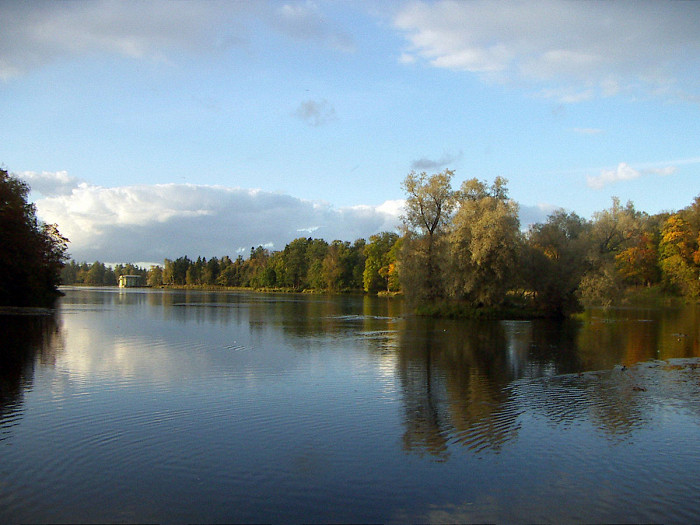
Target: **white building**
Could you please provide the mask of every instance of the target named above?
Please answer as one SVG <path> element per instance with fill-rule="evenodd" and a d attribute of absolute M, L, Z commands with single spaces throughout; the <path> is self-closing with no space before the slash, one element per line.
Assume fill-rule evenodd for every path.
<path fill-rule="evenodd" d="M 120 288 L 124 288 L 137 287 L 141 286 L 141 275 L 120 275 L 118 284 Z"/>

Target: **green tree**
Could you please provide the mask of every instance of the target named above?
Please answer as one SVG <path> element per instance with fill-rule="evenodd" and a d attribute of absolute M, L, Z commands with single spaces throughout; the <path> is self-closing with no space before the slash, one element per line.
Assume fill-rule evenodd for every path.
<path fill-rule="evenodd" d="M 103 285 L 108 286 L 116 286 L 118 283 L 118 279 L 113 269 L 109 267 L 105 267 L 105 272 L 103 276 Z"/>
<path fill-rule="evenodd" d="M 344 281 L 349 289 L 359 290 L 363 290 L 363 275 L 365 263 L 365 250 L 366 242 L 364 238 L 360 238 L 353 243 L 343 259 L 343 265 L 344 269 L 343 276 Z"/>
<path fill-rule="evenodd" d="M 266 272 L 270 255 L 269 250 L 259 245 L 257 248 L 251 248 L 250 256 L 247 262 L 247 285 L 256 288 L 270 286 L 269 281 L 270 275 Z"/>
<path fill-rule="evenodd" d="M 390 276 L 396 265 L 396 250 L 392 250 L 399 239 L 398 234 L 391 232 L 382 232 L 370 237 L 369 242 L 365 247 L 365 262 L 363 276 L 364 289 L 366 292 L 375 293 L 381 290 L 390 290 Z"/>
<path fill-rule="evenodd" d="M 179 257 L 179 258 L 172 262 L 172 284 L 181 285 L 186 284 L 187 271 L 193 263 L 187 256 Z"/>
<path fill-rule="evenodd" d="M 306 255 L 307 246 L 310 239 L 302 238 L 297 238 L 286 245 L 283 252 L 284 268 L 284 285 L 297 290 L 303 289 L 308 271 L 308 261 Z"/>
<path fill-rule="evenodd" d="M 346 287 L 343 277 L 344 272 L 343 261 L 349 249 L 349 243 L 338 240 L 334 240 L 328 247 L 326 254 L 322 262 L 322 272 L 324 284 L 326 289 L 332 291 L 338 291 Z"/>
<path fill-rule="evenodd" d="M 577 294 L 578 287 L 583 276 L 590 267 L 586 256 L 589 250 L 586 235 L 590 225 L 576 214 L 559 210 L 550 215 L 545 223 L 533 224 L 528 232 L 521 262 L 522 279 L 524 284 L 532 293 L 535 306 L 545 315 L 553 317 L 564 317 L 580 309 L 580 303 Z"/>
<path fill-rule="evenodd" d="M 306 250 L 307 268 L 308 268 L 305 283 L 303 288 L 309 288 L 321 290 L 326 288 L 326 281 L 323 270 L 323 262 L 327 254 L 329 245 L 324 239 L 308 239 Z"/>
<path fill-rule="evenodd" d="M 216 284 L 216 279 L 218 278 L 220 271 L 220 265 L 219 261 L 217 257 L 211 257 L 206 263 L 203 268 L 202 273 L 201 279 L 203 284 L 208 285 L 212 285 Z"/>
<path fill-rule="evenodd" d="M 61 235 L 55 225 L 43 223 L 37 219 L 35 206 L 27 201 L 29 187 L 23 182 L 12 176 L 5 169 L 0 169 L 0 273 L 3 277 L 0 281 L 0 305 L 27 306 L 50 306 L 60 294 L 58 290 L 63 266 L 66 259 L 67 239 Z"/>
<path fill-rule="evenodd" d="M 163 283 L 163 270 L 161 266 L 156 265 L 152 265 L 148 272 L 147 277 L 147 285 L 151 287 L 160 287 Z"/>
<path fill-rule="evenodd" d="M 71 259 L 67 264 L 65 264 L 61 271 L 61 283 L 65 285 L 72 285 L 78 283 L 78 274 L 80 270 L 80 266 L 75 261 Z"/>
<path fill-rule="evenodd" d="M 229 264 L 227 263 L 220 273 L 217 279 L 217 284 L 230 287 L 239 287 L 243 286 L 244 274 L 244 262 L 242 256 L 239 255 L 235 260 Z"/>

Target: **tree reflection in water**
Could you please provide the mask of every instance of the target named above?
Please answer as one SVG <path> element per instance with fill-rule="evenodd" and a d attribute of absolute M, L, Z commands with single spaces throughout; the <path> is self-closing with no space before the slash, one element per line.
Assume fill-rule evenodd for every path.
<path fill-rule="evenodd" d="M 54 315 L 44 315 L 0 314 L 0 333 L 2 337 L 0 344 L 0 441 L 6 438 L 5 434 L 21 416 L 22 404 L 24 393 L 32 387 L 36 363 L 54 365 L 60 346 L 60 330 Z"/>
<path fill-rule="evenodd" d="M 506 387 L 514 378 L 514 371 L 506 364 L 508 347 L 504 325 L 497 322 L 481 323 L 477 326 L 473 323 L 458 324 L 433 320 L 412 318 L 408 320 L 406 328 L 400 332 L 399 376 L 404 394 L 405 418 L 404 450 L 430 454 L 443 461 L 449 456 L 448 443 L 459 443 L 477 451 L 484 449 L 498 451 L 502 445 L 517 434 L 517 411 L 513 411 L 509 405 L 510 393 Z"/>
<path fill-rule="evenodd" d="M 408 452 L 431 455 L 440 462 L 450 457 L 450 444 L 466 446 L 475 452 L 499 452 L 504 445 L 517 437 L 520 428 L 519 415 L 526 412 L 558 425 L 587 421 L 613 441 L 619 441 L 649 422 L 654 406 L 673 395 L 673 390 L 652 375 L 656 359 L 699 358 L 697 314 L 693 308 L 680 309 L 588 311 L 580 320 L 552 321 L 456 321 L 409 318 L 397 335 L 398 375 L 403 392 L 405 413 L 404 449 Z"/>

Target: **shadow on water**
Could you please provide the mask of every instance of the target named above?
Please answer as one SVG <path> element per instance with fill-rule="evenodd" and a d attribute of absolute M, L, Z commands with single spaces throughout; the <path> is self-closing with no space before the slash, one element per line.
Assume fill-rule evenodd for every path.
<path fill-rule="evenodd" d="M 10 315 L 0 314 L 0 332 L 2 336 L 0 343 L 0 442 L 5 438 L 4 434 L 21 418 L 22 403 L 25 392 L 33 387 L 35 364 L 55 364 L 60 337 L 60 330 L 54 315 Z"/>

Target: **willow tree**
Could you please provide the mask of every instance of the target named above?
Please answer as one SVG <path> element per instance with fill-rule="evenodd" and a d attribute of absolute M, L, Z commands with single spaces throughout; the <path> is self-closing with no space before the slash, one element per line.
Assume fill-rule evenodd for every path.
<path fill-rule="evenodd" d="M 417 173 L 413 170 L 402 183 L 402 188 L 406 194 L 405 213 L 402 218 L 406 235 L 401 257 L 401 277 L 403 281 L 402 287 L 409 298 L 432 300 L 443 295 L 442 284 L 440 277 L 441 259 L 445 256 L 441 247 L 443 236 L 455 206 L 455 195 L 450 183 L 454 174 L 453 170 L 445 169 L 445 171 L 428 176 L 425 172 Z"/>
<path fill-rule="evenodd" d="M 450 272 L 449 282 L 451 295 L 474 306 L 499 307 L 505 302 L 507 292 L 514 286 L 518 269 L 519 249 L 521 242 L 517 203 L 509 199 L 506 186 L 507 180 L 498 176 L 490 187 L 484 182 L 473 179 L 465 181 L 456 193 L 458 204 L 449 238 Z"/>

